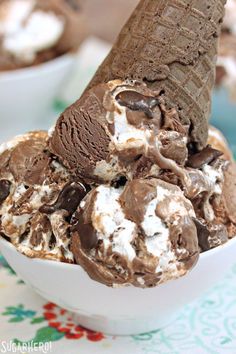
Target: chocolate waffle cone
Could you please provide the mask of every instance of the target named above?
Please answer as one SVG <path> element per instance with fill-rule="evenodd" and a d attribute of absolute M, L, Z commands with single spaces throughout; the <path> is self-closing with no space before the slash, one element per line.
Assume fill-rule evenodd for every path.
<path fill-rule="evenodd" d="M 211 93 L 215 79 L 215 70 L 218 38 L 223 17 L 226 0 L 141 0 L 136 9 L 122 30 L 110 53 L 98 70 L 88 87 L 90 88 L 101 82 L 107 82 L 114 79 L 132 79 L 144 81 L 152 90 L 162 91 L 165 96 L 168 106 L 177 108 L 182 122 L 189 123 L 190 127 L 189 135 L 190 141 L 197 144 L 198 148 L 204 147 L 207 141 L 208 123 L 211 107 Z"/>

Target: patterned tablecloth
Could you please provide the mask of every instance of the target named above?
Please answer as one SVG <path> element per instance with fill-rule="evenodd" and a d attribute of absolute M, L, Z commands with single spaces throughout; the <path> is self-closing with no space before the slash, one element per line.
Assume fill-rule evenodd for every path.
<path fill-rule="evenodd" d="M 165 329 L 141 335 L 125 337 L 109 337 L 100 333 L 88 331 L 72 321 L 70 313 L 43 299 L 36 294 L 18 278 L 2 257 L 0 257 L 0 353 L 6 353 L 7 348 L 9 353 L 14 353 L 19 345 L 22 353 L 34 352 L 29 348 L 41 349 L 41 353 L 66 354 L 153 354 L 203 354 L 207 353 L 216 354 L 227 353 L 236 354 L 236 264 L 219 284 L 209 291 L 206 295 L 190 305 L 186 306 L 180 314 L 177 320 Z"/>
<path fill-rule="evenodd" d="M 36 294 L 18 278 L 0 254 L 0 353 L 31 353 L 35 352 L 59 354 L 159 354 L 202 354 L 206 353 L 217 354 L 225 353 L 236 354 L 236 264 L 219 284 L 209 291 L 206 295 L 190 305 L 186 306 L 175 322 L 165 329 L 141 335 L 126 337 L 109 337 L 100 333 L 95 333 L 85 329 L 73 322 L 68 312 L 43 299 Z M 65 104 L 74 100 L 79 96 L 97 66 L 107 52 L 108 47 L 102 43 L 92 40 L 84 46 L 78 61 L 78 65 L 73 77 L 57 102 L 55 107 L 58 111 L 63 109 Z M 48 128 L 56 117 L 54 112 L 36 128 Z M 96 62 L 94 55 L 96 51 Z"/>

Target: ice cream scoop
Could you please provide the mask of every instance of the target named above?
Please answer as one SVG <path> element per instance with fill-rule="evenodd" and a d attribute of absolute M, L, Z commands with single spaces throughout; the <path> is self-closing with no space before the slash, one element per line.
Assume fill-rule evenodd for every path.
<path fill-rule="evenodd" d="M 138 179 L 127 183 L 126 187 L 117 189 L 106 185 L 101 185 L 88 194 L 73 217 L 72 238 L 72 251 L 76 260 L 88 273 L 92 279 L 114 287 L 119 285 L 132 284 L 138 287 L 152 287 L 165 281 L 177 278 L 187 273 L 197 261 L 199 253 L 197 233 L 193 219 L 195 215 L 191 202 L 185 198 L 182 191 L 177 187 L 160 180 L 154 179 L 146 180 Z"/>
<path fill-rule="evenodd" d="M 3 0 L 0 4 L 0 70 L 9 70 L 40 63 L 54 58 L 69 51 L 77 49 L 84 35 L 83 23 L 81 13 L 76 0 L 72 2 L 61 0 L 54 1 L 34 0 Z"/>
<path fill-rule="evenodd" d="M 8 143 L 0 146 L 0 216 L 1 220 L 0 225 L 0 234 L 12 242 L 20 252 L 30 257 L 34 257 L 57 260 L 68 262 L 73 262 L 73 256 L 69 248 L 70 239 L 69 229 L 70 225 L 69 222 L 70 218 L 87 192 L 85 186 L 77 179 L 72 176 L 57 162 L 55 158 L 45 151 L 46 142 L 48 138 L 48 133 L 40 131 L 23 135 L 14 139 Z"/>
<path fill-rule="evenodd" d="M 204 217 L 211 220 L 215 217 L 209 201 L 216 195 L 221 194 L 223 179 L 223 172 L 226 164 L 224 160 L 218 162 L 221 152 L 208 146 L 199 152 L 194 151 L 188 143 L 188 127 L 181 124 L 176 109 L 165 109 L 165 101 L 160 93 L 151 91 L 143 84 L 127 81 L 112 81 L 107 84 L 99 85 L 84 94 L 81 99 L 66 110 L 61 116 L 49 141 L 49 150 L 57 156 L 64 165 L 89 182 L 100 182 L 119 183 L 128 179 L 154 177 L 164 179 L 181 186 L 186 196 L 192 200 L 201 197 Z"/>
<path fill-rule="evenodd" d="M 167 110 L 160 92 L 153 92 L 144 85 L 137 82 L 116 80 L 105 84 L 99 85 L 86 93 L 62 114 L 57 123 L 49 143 L 50 151 L 58 156 L 63 164 L 86 179 L 93 181 L 110 182 L 123 177 L 130 179 L 137 177 L 144 177 L 148 175 L 158 175 L 161 168 L 173 170 L 178 174 L 183 174 L 179 167 L 184 165 L 188 155 L 187 142 L 187 136 L 188 126 L 181 125 L 177 112 L 173 109 Z"/>

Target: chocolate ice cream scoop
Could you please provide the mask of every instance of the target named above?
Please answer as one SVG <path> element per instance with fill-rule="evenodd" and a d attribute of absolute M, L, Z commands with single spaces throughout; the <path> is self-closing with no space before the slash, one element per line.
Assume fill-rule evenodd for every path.
<path fill-rule="evenodd" d="M 83 267 L 92 279 L 110 286 L 114 286 L 129 284 L 139 287 L 151 287 L 171 279 L 175 279 L 187 273 L 197 261 L 199 253 L 196 227 L 192 219 L 195 215 L 191 202 L 185 198 L 182 191 L 177 187 L 156 179 L 144 180 L 140 179 L 129 182 L 124 188 L 116 189 L 107 185 L 101 185 L 89 193 L 73 217 L 72 238 L 72 251 L 77 263 Z"/>
<path fill-rule="evenodd" d="M 151 91 L 143 84 L 130 81 L 121 82 L 117 80 L 106 84 L 96 86 L 85 94 L 62 114 L 49 141 L 49 148 L 59 159 L 64 165 L 89 182 L 109 182 L 116 183 L 123 179 L 131 180 L 135 178 L 155 177 L 165 179 L 166 174 L 171 173 L 172 177 L 171 183 L 181 186 L 186 196 L 192 200 L 200 197 L 205 218 L 209 220 L 214 219 L 214 213 L 210 202 L 217 196 L 221 194 L 224 175 L 225 161 L 218 161 L 222 153 L 208 146 L 199 152 L 188 151 L 188 126 L 184 126 L 180 123 L 178 115 L 175 109 L 167 110 L 161 93 Z"/>
<path fill-rule="evenodd" d="M 70 250 L 70 237 L 69 230 L 70 226 L 69 222 L 72 215 L 76 210 L 81 201 L 87 193 L 85 186 L 77 179 L 69 174 L 56 160 L 52 155 L 45 150 L 48 137 L 46 132 L 40 131 L 26 134 L 13 140 L 6 144 L 0 146 L 0 233 L 10 240 L 20 252 L 30 257 L 34 257 L 57 260 L 68 262 L 73 262 L 73 256 Z"/>
<path fill-rule="evenodd" d="M 116 80 L 108 83 L 96 86 L 85 94 L 62 114 L 58 121 L 54 132 L 49 142 L 49 147 L 52 153 L 58 156 L 61 162 L 77 174 L 90 181 L 110 182 L 124 175 L 128 179 L 135 177 L 144 177 L 148 175 L 157 175 L 160 169 L 167 169 L 174 170 L 177 175 L 184 176 L 179 166 L 184 166 L 187 156 L 187 134 L 188 128 L 180 123 L 177 112 L 173 109 L 167 110 L 160 92 L 155 92 L 148 89 L 145 84 L 141 84 L 137 82 Z"/>

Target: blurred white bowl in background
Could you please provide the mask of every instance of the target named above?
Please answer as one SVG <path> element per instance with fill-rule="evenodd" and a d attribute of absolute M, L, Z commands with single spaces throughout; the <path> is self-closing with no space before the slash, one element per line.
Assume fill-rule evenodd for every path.
<path fill-rule="evenodd" d="M 13 245 L 0 237 L 0 250 L 10 265 L 16 272 L 29 286 L 46 299 L 66 309 L 75 313 L 75 320 L 81 325 L 90 329 L 114 335 L 126 335 L 144 333 L 161 328 L 171 322 L 181 308 L 201 295 L 224 276 L 225 272 L 236 262 L 236 237 L 223 245 L 200 255 L 200 259 L 194 269 L 188 274 L 181 278 L 150 289 L 143 289 L 132 287 L 110 288 L 92 280 L 80 266 L 39 259 L 31 259 L 19 253 Z"/>
<path fill-rule="evenodd" d="M 7 140 L 15 135 L 24 133 L 26 131 L 43 128 L 39 122 L 45 120 L 45 116 L 49 115 L 53 101 L 64 85 L 74 65 L 76 58 L 76 54 L 67 54 L 37 66 L 4 72 L 0 72 L 0 142 Z"/>

